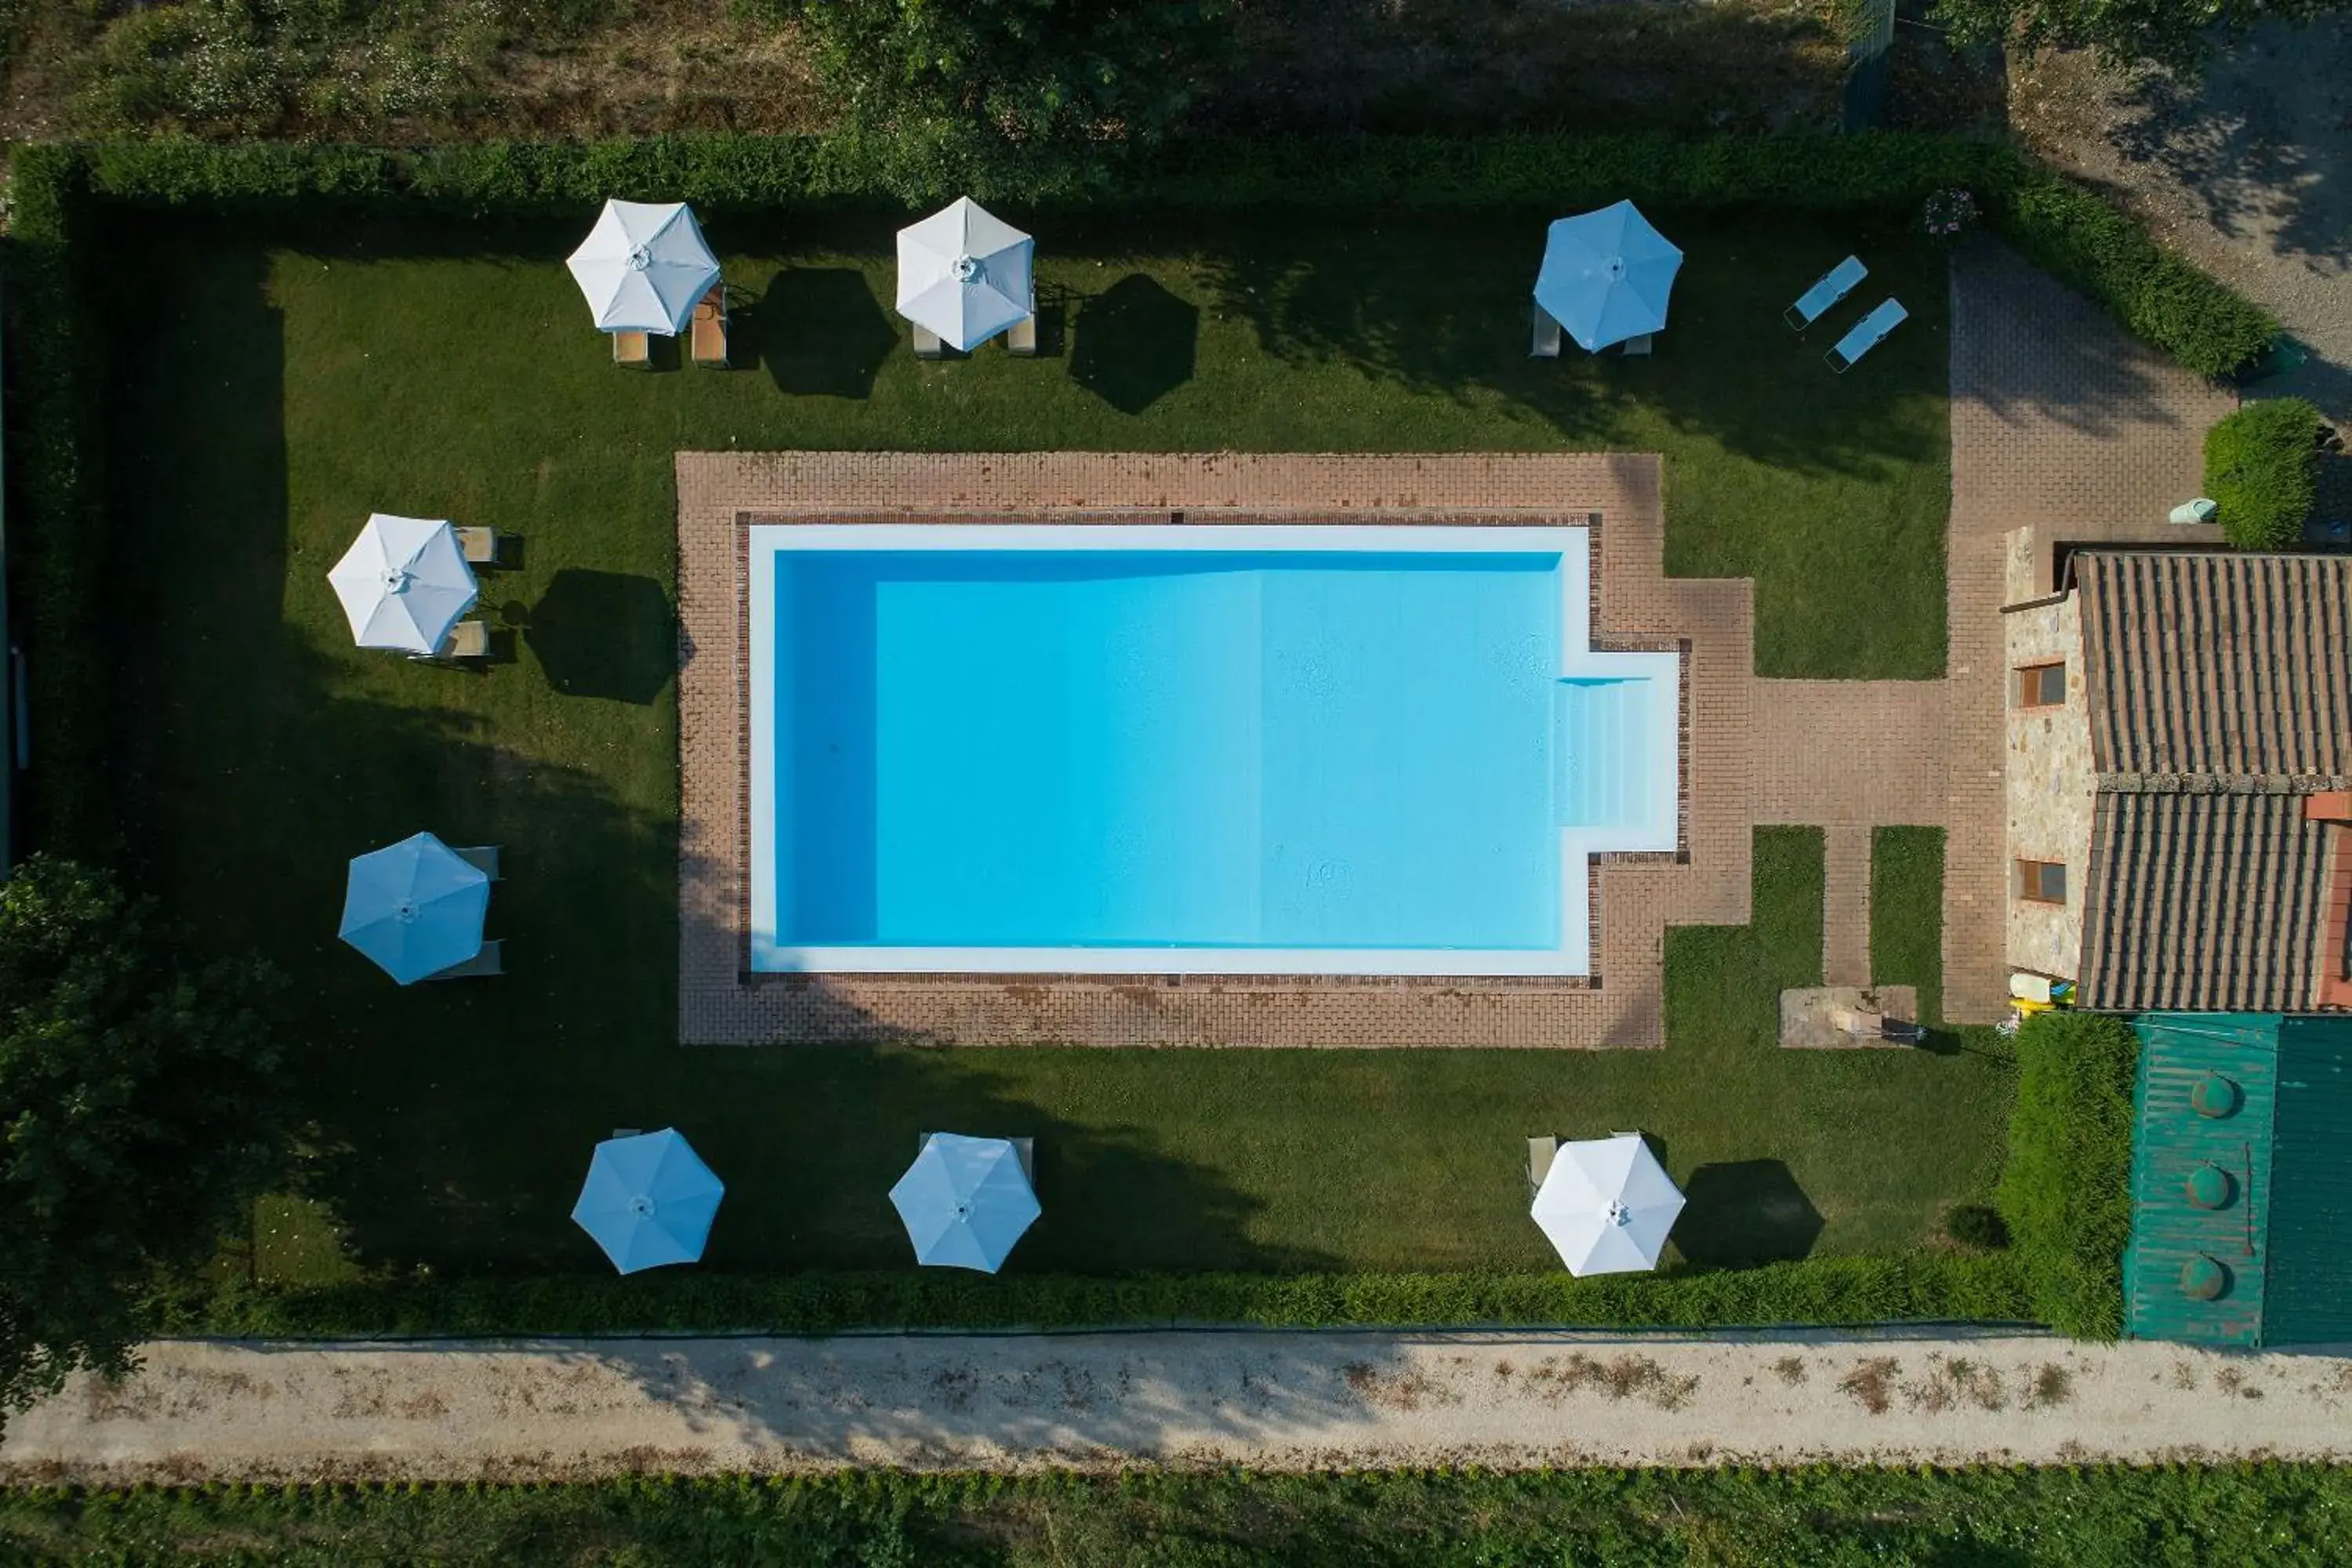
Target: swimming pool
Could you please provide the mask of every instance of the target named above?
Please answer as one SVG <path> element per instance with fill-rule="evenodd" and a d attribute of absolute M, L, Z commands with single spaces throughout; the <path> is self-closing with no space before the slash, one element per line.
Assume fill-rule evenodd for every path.
<path fill-rule="evenodd" d="M 755 971 L 1303 974 L 1579 974 L 1589 973 L 1589 855 L 1676 847 L 1678 655 L 1591 651 L 1586 530 L 1475 526 L 793 524 L 748 531 L 751 963 Z"/>

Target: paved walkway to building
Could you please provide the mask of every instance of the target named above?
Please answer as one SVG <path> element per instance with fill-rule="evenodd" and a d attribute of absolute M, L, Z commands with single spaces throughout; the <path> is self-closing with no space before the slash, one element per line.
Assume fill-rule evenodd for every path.
<path fill-rule="evenodd" d="M 278 1346 L 175 1341 L 148 1347 L 146 1370 L 118 1386 L 81 1377 L 61 1395 L 12 1419 L 0 1447 L 0 1483 L 388 1479 L 577 1479 L 624 1472 L 794 1472 L 862 1465 L 1001 1469 L 1210 1463 L 1291 1469 L 1340 1466 L 2065 1462 L 2239 1457 L 2352 1458 L 2352 1358 L 2337 1355 L 2225 1355 L 2145 1342 L 2097 1347 L 2024 1335 L 1633 1337 L 1584 1334 L 1204 1331 L 1131 1333 Z"/>

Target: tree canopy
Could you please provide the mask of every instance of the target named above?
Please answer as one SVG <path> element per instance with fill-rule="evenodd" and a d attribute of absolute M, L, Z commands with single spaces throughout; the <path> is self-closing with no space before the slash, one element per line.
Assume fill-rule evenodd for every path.
<path fill-rule="evenodd" d="M 2088 47 L 2106 64 L 2125 68 L 2153 64 L 2189 73 L 2198 69 L 2217 42 L 2237 37 L 2263 20 L 2277 18 L 2305 23 L 2326 13 L 2352 9 L 2352 0 L 1939 0 L 1932 18 L 1949 27 L 1956 43 L 1995 43 L 2012 38 L 2028 47 Z"/>
<path fill-rule="evenodd" d="M 1203 77 L 1230 50 L 1232 0 L 767 0 L 799 18 L 823 79 L 834 89 L 850 128 L 885 133 L 936 167 L 953 163 L 1025 164 L 1032 187 L 1045 159 L 1074 167 L 1094 153 L 1155 142 L 1181 119 Z"/>
<path fill-rule="evenodd" d="M 106 872 L 38 856 L 21 865 L 0 890 L 0 1415 L 41 1395 L 74 1369 L 124 1370 L 142 1331 L 141 1302 L 162 1272 L 206 1261 L 226 1226 L 282 1171 L 293 1117 L 283 1052 L 268 1020 L 272 976 L 255 961 L 189 964 L 165 948 L 150 902 L 128 899 Z"/>

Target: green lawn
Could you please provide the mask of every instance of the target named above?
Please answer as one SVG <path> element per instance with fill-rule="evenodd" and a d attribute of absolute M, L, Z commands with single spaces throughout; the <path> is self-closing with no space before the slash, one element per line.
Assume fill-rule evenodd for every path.
<path fill-rule="evenodd" d="M 289 973 L 321 1150 L 312 1184 L 368 1262 L 467 1271 L 595 1268 L 596 1254 L 566 1218 L 589 1142 L 616 1125 L 680 1125 L 731 1184 L 709 1261 L 722 1268 L 895 1265 L 905 1252 L 883 1194 L 922 1128 L 1038 1133 L 1047 1213 L 1017 1263 L 1057 1269 L 1542 1267 L 1517 1173 L 1523 1134 L 1644 1128 L 1694 1193 L 1683 1236 L 1704 1260 L 1893 1249 L 1921 1240 L 1945 1205 L 1989 1190 L 2011 1092 L 2008 1066 L 1979 1053 L 1780 1053 L 1771 1044 L 1774 989 L 1819 977 L 1819 837 L 1759 835 L 1756 926 L 1670 938 L 1670 1049 L 1654 1053 L 680 1049 L 675 1044 L 676 738 L 670 452 L 679 447 L 1637 448 L 1666 452 L 1675 569 L 1759 574 L 1761 667 L 1775 673 L 1930 676 L 1942 667 L 1941 526 L 1948 489 L 1941 258 L 1868 222 L 1659 215 L 1690 254 L 1664 352 L 1648 363 L 1527 362 L 1525 303 L 1540 225 L 1389 218 L 1315 231 L 1173 223 L 1056 234 L 1042 262 L 1047 356 L 918 365 L 889 322 L 886 220 L 712 224 L 738 286 L 738 371 L 616 372 L 559 265 L 570 229 L 393 227 L 363 220 L 268 237 L 207 223 L 124 218 L 110 246 L 113 726 L 108 779 L 131 867 L 208 941 L 260 947 Z M 479 676 L 353 651 L 322 574 L 373 508 L 489 523 L 523 537 L 522 566 L 486 584 L 485 602 L 514 632 L 513 660 Z M 503 842 L 509 873 L 492 911 L 512 973 L 499 983 L 396 990 L 332 936 L 347 856 L 427 826 L 453 842 Z M 1915 318 L 1853 376 L 1835 378 L 1778 321 L 1779 307 L 1855 245 Z M 327 1270 L 315 1236 L 279 1236 L 264 1260 L 299 1278 Z"/>
<path fill-rule="evenodd" d="M 1880 984 L 1912 984 L 1917 988 L 1920 1020 L 1933 1025 L 1940 1020 L 1942 963 L 1941 933 L 1945 832 L 1940 826 L 1881 826 L 1873 835 L 1870 942 L 1872 979 Z"/>

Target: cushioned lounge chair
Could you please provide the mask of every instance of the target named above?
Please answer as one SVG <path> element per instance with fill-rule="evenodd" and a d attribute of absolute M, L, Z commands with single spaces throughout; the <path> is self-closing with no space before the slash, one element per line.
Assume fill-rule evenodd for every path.
<path fill-rule="evenodd" d="M 482 872 L 493 882 L 502 879 L 500 868 L 500 847 L 496 845 L 454 847 L 453 852 L 460 858 Z"/>
<path fill-rule="evenodd" d="M 502 939 L 486 941 L 473 958 L 426 976 L 427 980 L 436 981 L 502 975 Z"/>
<path fill-rule="evenodd" d="M 1560 354 L 1562 331 L 1559 322 L 1547 312 L 1539 303 L 1532 307 L 1532 336 L 1530 357 L 1557 360 Z"/>
<path fill-rule="evenodd" d="M 1813 323 L 1820 316 L 1844 298 L 1867 274 L 1867 268 L 1857 257 L 1849 256 L 1820 279 L 1784 313 L 1784 320 L 1792 330 L 1801 331 Z"/>
<path fill-rule="evenodd" d="M 442 662 L 486 659 L 489 652 L 488 626 L 486 623 L 476 620 L 457 623 L 440 647 L 430 654 L 410 654 L 410 659 L 420 662 Z"/>
<path fill-rule="evenodd" d="M 1528 1139 L 1527 1176 L 1528 1195 L 1531 1201 L 1541 1187 L 1557 1155 L 1559 1141 L 1555 1135 L 1532 1136 Z"/>
<path fill-rule="evenodd" d="M 1889 297 L 1860 321 L 1823 357 L 1834 371 L 1842 374 L 1857 363 L 1907 317 L 1907 311 L 1898 301 Z"/>
<path fill-rule="evenodd" d="M 695 310 L 691 323 L 690 350 L 692 361 L 698 366 L 726 368 L 728 364 L 728 320 L 723 283 L 714 284 Z"/>
<path fill-rule="evenodd" d="M 650 346 L 649 334 L 643 331 L 615 331 L 611 334 L 614 363 L 625 367 L 642 369 L 650 368 Z"/>
<path fill-rule="evenodd" d="M 1008 352 L 1018 356 L 1034 356 L 1037 352 L 1037 320 L 1034 312 L 1010 328 L 1004 336 Z"/>
<path fill-rule="evenodd" d="M 494 528 L 475 526 L 459 526 L 453 530 L 466 561 L 471 565 L 496 565 L 499 554 L 499 535 Z"/>
<path fill-rule="evenodd" d="M 912 327 L 912 338 L 914 352 L 919 359 L 938 360 L 945 357 L 945 345 L 938 336 L 928 329 L 919 324 Z"/>

